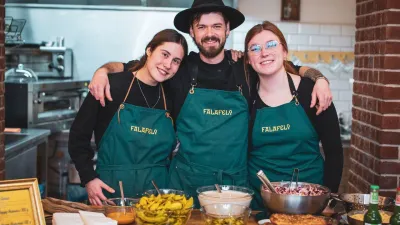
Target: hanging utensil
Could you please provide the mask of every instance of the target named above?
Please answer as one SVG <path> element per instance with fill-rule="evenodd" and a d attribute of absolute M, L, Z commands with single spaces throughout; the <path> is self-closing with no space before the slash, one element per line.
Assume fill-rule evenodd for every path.
<path fill-rule="evenodd" d="M 293 171 L 291 180 L 289 186 L 289 191 L 291 192 L 293 190 L 292 187 L 292 183 L 294 179 L 295 173 L 296 175 L 296 184 L 294 189 L 296 189 L 298 187 L 298 183 L 299 169 L 297 168 L 296 167 Z"/>
<path fill-rule="evenodd" d="M 278 193 L 275 190 L 275 189 L 265 174 L 261 169 L 257 174 L 258 177 L 266 188 L 268 189 L 273 193 Z"/>
<path fill-rule="evenodd" d="M 221 189 L 218 184 L 215 184 L 216 190 L 217 188 L 218 193 L 222 193 Z"/>
<path fill-rule="evenodd" d="M 152 183 L 159 195 L 162 195 L 161 191 L 159 189 L 154 180 L 151 181 Z"/>

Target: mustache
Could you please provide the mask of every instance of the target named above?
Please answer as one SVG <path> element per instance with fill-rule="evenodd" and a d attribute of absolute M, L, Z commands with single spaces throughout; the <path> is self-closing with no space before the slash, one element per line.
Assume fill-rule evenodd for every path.
<path fill-rule="evenodd" d="M 201 41 L 201 42 L 214 41 L 220 42 L 220 39 L 218 37 L 214 36 L 206 36 L 208 37 L 204 37 Z"/>

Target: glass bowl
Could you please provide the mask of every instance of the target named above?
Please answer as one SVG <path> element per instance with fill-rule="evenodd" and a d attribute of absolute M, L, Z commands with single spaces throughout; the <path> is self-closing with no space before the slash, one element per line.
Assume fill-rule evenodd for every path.
<path fill-rule="evenodd" d="M 237 204 L 227 203 L 218 203 L 214 204 L 211 204 L 203 206 L 200 209 L 203 221 L 204 221 L 205 225 L 246 225 L 248 222 L 251 213 L 251 209 L 249 207 Z"/>
<path fill-rule="evenodd" d="M 108 217 L 114 220 L 118 221 L 118 224 L 133 224 L 135 220 L 136 214 L 134 209 L 134 205 L 138 202 L 138 199 L 126 198 L 125 197 L 123 202 L 122 198 L 112 198 L 105 201 L 104 202 L 104 208 L 106 217 Z M 125 203 L 124 206 L 122 206 L 122 203 Z"/>
<path fill-rule="evenodd" d="M 153 225 L 185 225 L 190 218 L 193 207 L 193 198 L 190 198 L 184 191 L 169 189 L 159 189 L 162 195 L 158 195 L 158 192 L 155 190 L 149 190 L 145 192 L 143 196 L 135 206 L 135 210 L 137 215 L 136 222 L 137 225 Z"/>
<path fill-rule="evenodd" d="M 215 186 L 207 186 L 201 187 L 197 189 L 198 197 L 201 206 L 212 204 L 221 203 L 228 203 L 237 204 L 249 207 L 253 197 L 254 191 L 248 188 L 239 186 L 225 185 L 220 185 L 222 193 L 218 193 Z"/>

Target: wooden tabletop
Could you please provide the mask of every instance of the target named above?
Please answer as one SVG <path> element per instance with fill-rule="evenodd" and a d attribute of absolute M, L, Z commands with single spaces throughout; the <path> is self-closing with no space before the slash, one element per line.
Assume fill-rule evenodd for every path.
<path fill-rule="evenodd" d="M 192 211 L 191 217 L 187 224 L 185 225 L 203 225 L 204 223 L 201 217 L 201 214 L 199 210 L 196 209 Z M 254 215 L 257 213 L 253 213 L 248 222 L 247 225 L 258 225 L 257 220 L 256 222 Z"/>

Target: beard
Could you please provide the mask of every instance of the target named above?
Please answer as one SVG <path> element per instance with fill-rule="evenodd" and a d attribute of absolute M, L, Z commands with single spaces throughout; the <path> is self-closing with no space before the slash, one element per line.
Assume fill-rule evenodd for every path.
<path fill-rule="evenodd" d="M 226 41 L 226 37 L 222 42 L 218 37 L 214 36 L 209 36 L 202 38 L 200 43 L 199 44 L 193 36 L 193 40 L 202 55 L 203 55 L 207 58 L 213 58 L 215 57 L 223 51 Z M 202 45 L 204 43 L 208 41 L 215 41 L 219 43 L 220 44 L 216 47 L 208 47 L 208 49 Z"/>

